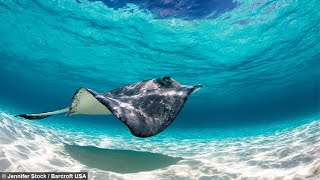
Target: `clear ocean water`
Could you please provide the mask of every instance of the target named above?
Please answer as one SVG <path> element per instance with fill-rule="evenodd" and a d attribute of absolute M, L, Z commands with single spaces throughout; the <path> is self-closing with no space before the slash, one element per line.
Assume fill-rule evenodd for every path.
<path fill-rule="evenodd" d="M 218 0 L 157 0 L 153 1 L 131 0 L 50 0 L 0 0 L 0 171 L 88 171 L 91 179 L 277 179 L 320 179 L 320 5 L 318 1 L 284 0 L 250 0 L 246 1 Z M 185 85 L 203 84 L 203 88 L 190 97 L 177 118 L 165 131 L 153 137 L 143 139 L 132 136 L 126 126 L 114 116 L 76 116 L 66 117 L 59 115 L 39 121 L 29 121 L 14 117 L 16 114 L 54 110 L 68 106 L 74 93 L 79 87 L 86 87 L 99 92 L 106 92 L 124 85 L 168 75 Z M 113 157 L 122 159 L 116 162 Z"/>

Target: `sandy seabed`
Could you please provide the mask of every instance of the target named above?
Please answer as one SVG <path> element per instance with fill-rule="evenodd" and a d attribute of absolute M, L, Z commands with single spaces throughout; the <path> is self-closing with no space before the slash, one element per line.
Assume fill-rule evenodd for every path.
<path fill-rule="evenodd" d="M 68 132 L 20 120 L 5 113 L 0 113 L 0 171 L 27 171 L 31 172 L 66 171 L 89 171 L 89 179 L 291 179 L 295 178 L 302 179 L 320 179 L 320 119 L 287 131 L 265 136 L 257 136 L 238 138 L 231 138 L 223 140 L 197 140 L 168 138 L 160 141 L 134 139 L 127 139 L 120 136 L 97 136 L 74 132 Z"/>

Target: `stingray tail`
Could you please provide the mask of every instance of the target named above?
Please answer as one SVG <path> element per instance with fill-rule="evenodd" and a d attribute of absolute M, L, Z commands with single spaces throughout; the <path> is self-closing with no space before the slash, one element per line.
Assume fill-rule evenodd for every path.
<path fill-rule="evenodd" d="M 47 112 L 32 114 L 23 114 L 17 115 L 14 117 L 20 117 L 31 120 L 37 120 L 46 118 L 52 115 L 63 113 L 69 112 L 69 108 L 66 108 L 58 110 L 55 111 Z"/>

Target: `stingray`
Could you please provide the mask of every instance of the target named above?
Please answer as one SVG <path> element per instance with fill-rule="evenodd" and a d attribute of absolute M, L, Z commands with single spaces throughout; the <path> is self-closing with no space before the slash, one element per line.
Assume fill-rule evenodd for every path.
<path fill-rule="evenodd" d="M 202 85 L 189 86 L 181 84 L 170 77 L 166 76 L 166 77 L 148 80 L 143 81 L 121 87 L 105 93 L 99 93 L 88 88 L 79 88 L 75 93 L 72 99 L 70 107 L 54 111 L 41 113 L 24 114 L 16 115 L 20 117 L 31 120 L 37 120 L 45 118 L 55 114 L 66 113 L 66 116 L 78 114 L 97 115 L 105 115 L 112 114 L 126 125 L 134 136 L 141 137 L 148 137 L 153 136 L 161 132 L 170 125 L 177 116 L 190 95 L 194 92 L 200 89 Z"/>

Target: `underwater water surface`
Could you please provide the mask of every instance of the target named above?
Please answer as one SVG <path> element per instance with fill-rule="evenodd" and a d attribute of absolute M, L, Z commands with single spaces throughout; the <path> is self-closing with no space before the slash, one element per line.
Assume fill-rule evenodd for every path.
<path fill-rule="evenodd" d="M 319 1 L 281 0 L 277 1 L 265 0 L 233 1 L 225 0 L 159 0 L 151 1 L 129 0 L 54 0 L 50 1 L 32 0 L 0 0 L 0 147 L 0 171 L 89 171 L 90 179 L 152 179 L 156 178 L 169 179 L 179 178 L 188 179 L 290 178 L 320 179 L 320 136 L 319 132 L 320 106 L 320 7 Z M 68 106 L 75 91 L 82 86 L 103 93 L 134 82 L 169 76 L 183 84 L 191 85 L 202 84 L 204 88 L 191 95 L 175 121 L 163 132 L 153 137 L 143 139 L 132 136 L 126 126 L 114 116 L 76 116 L 66 117 L 59 115 L 39 121 L 29 121 L 14 117 L 16 114 L 56 110 Z M 159 163 L 147 164 L 159 159 Z M 114 162 L 112 156 L 120 161 Z"/>

